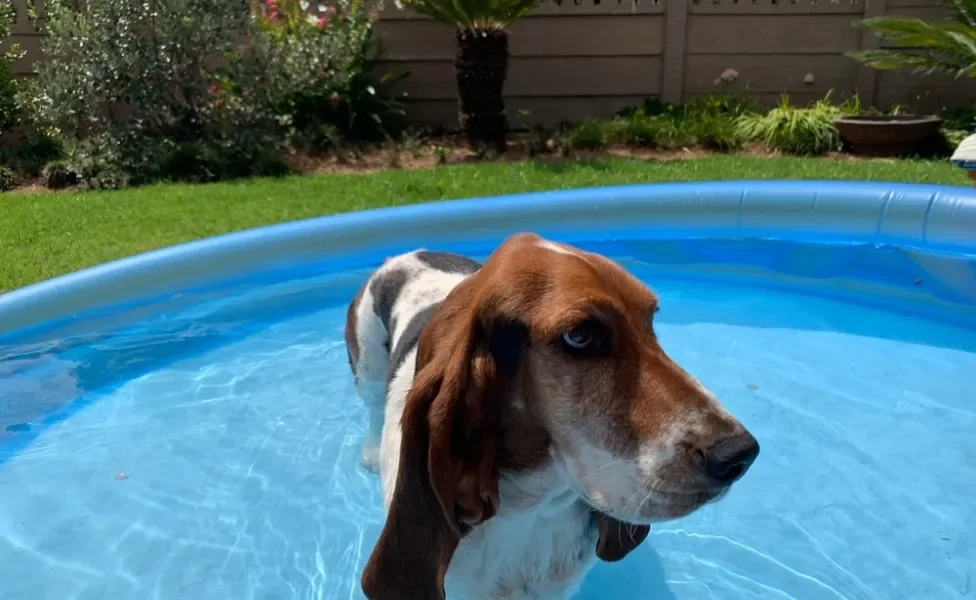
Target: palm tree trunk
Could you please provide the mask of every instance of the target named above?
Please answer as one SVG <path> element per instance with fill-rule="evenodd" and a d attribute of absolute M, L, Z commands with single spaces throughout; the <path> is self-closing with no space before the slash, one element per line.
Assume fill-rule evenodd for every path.
<path fill-rule="evenodd" d="M 469 143 L 474 147 L 488 145 L 501 152 L 505 150 L 506 118 L 503 91 L 508 65 L 508 33 L 501 30 L 459 30 L 456 37 L 457 47 L 455 62 L 456 81 L 460 107 L 459 116 L 461 128 Z"/>

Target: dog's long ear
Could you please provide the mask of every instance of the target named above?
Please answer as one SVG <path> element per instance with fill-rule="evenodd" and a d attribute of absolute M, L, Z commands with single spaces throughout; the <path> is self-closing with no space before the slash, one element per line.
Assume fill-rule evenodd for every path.
<path fill-rule="evenodd" d="M 635 549 L 645 540 L 649 533 L 650 527 L 646 525 L 635 525 L 622 522 L 603 514 L 597 514 L 599 529 L 599 537 L 596 550 L 597 557 L 606 562 L 615 562 L 622 559 Z"/>
<path fill-rule="evenodd" d="M 362 575 L 362 587 L 369 600 L 445 599 L 444 579 L 451 559 L 462 537 L 470 528 L 494 516 L 499 506 L 497 456 L 499 436 L 500 400 L 504 372 L 517 362 L 518 339 L 510 335 L 511 328 L 497 328 L 480 314 L 474 277 L 462 283 L 450 294 L 426 326 L 418 344 L 417 373 L 407 398 L 401 423 L 402 431 L 399 465 L 395 487 L 383 530 Z"/>

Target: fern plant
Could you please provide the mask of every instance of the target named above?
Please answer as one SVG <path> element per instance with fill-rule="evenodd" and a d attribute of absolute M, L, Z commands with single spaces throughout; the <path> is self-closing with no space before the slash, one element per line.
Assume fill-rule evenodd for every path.
<path fill-rule="evenodd" d="M 876 69 L 885 70 L 906 68 L 925 75 L 941 73 L 957 78 L 966 77 L 976 77 L 976 0 L 947 0 L 951 18 L 933 22 L 928 22 L 915 18 L 887 16 L 862 20 L 859 24 L 869 29 L 884 40 L 892 43 L 894 47 L 848 53 L 848 55 Z"/>

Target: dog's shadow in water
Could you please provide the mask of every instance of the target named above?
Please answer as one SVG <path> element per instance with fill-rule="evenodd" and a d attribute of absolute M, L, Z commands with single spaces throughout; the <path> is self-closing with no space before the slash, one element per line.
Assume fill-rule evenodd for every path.
<path fill-rule="evenodd" d="M 643 546 L 620 562 L 612 563 L 600 563 L 592 569 L 586 577 L 578 593 L 574 596 L 573 600 L 603 600 L 611 598 L 615 600 L 643 599 L 654 600 L 678 600 L 668 586 L 663 565 L 657 552 L 647 540 Z"/>

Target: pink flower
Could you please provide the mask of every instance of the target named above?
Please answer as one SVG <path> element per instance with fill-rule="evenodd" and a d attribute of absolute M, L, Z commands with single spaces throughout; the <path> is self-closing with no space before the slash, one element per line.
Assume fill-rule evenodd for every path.
<path fill-rule="evenodd" d="M 323 16 L 318 19 L 317 23 L 317 27 L 321 29 L 326 27 L 328 25 L 329 21 L 328 17 Z"/>
<path fill-rule="evenodd" d="M 216 94 L 220 92 L 220 86 L 216 84 L 213 84 L 210 88 L 211 95 L 212 94 Z"/>
<path fill-rule="evenodd" d="M 336 9 L 334 6 L 331 6 L 327 7 L 325 12 L 328 14 L 333 15 L 336 13 Z"/>

